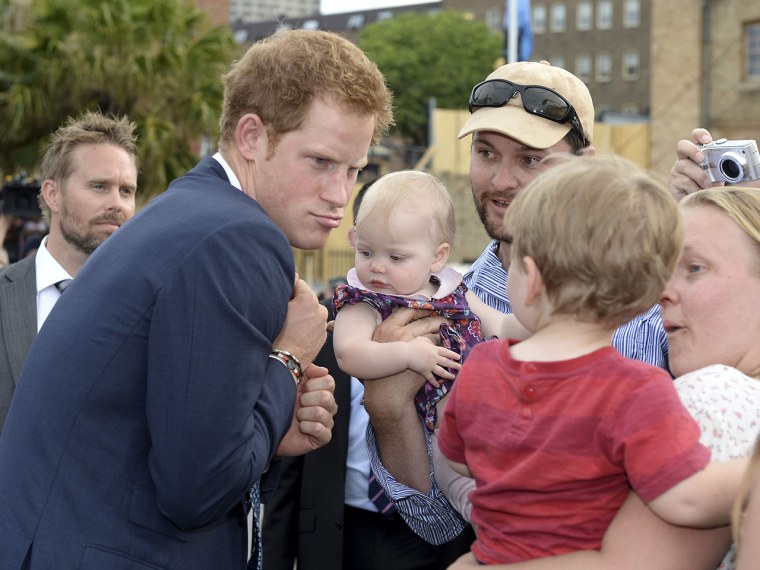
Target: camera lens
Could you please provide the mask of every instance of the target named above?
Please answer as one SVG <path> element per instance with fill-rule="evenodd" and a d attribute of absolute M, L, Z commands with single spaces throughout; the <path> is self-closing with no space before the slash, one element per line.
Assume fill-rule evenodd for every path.
<path fill-rule="evenodd" d="M 742 170 L 740 166 L 735 162 L 731 160 L 725 160 L 721 166 L 722 172 L 726 178 L 730 180 L 740 178 Z"/>
<path fill-rule="evenodd" d="M 719 159 L 718 167 L 720 172 L 727 182 L 732 183 L 736 183 L 742 181 L 744 178 L 744 167 L 745 161 L 743 157 L 731 152 L 727 152 Z"/>

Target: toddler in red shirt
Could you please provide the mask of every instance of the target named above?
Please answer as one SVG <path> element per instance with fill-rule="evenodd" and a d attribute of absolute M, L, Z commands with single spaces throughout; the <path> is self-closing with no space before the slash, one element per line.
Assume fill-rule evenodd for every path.
<path fill-rule="evenodd" d="M 599 549 L 604 532 L 632 487 L 665 521 L 686 526 L 714 526 L 725 524 L 747 461 L 710 462 L 710 451 L 699 443 L 700 430 L 679 399 L 670 376 L 662 369 L 621 356 L 610 344 L 614 329 L 656 304 L 679 258 L 683 239 L 679 211 L 667 188 L 629 161 L 611 156 L 572 158 L 540 175 L 511 203 L 504 224 L 512 246 L 508 291 L 517 319 L 534 334 L 525 341 L 495 340 L 474 347 L 447 399 L 437 443 L 456 472 L 475 478 L 476 488 L 470 496 L 478 538 L 471 549 L 478 561 L 488 564 L 515 562 L 580 550 Z"/>

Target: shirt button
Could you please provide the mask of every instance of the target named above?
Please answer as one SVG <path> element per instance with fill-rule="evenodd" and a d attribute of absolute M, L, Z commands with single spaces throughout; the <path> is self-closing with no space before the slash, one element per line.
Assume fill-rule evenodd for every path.
<path fill-rule="evenodd" d="M 529 363 L 525 365 L 525 371 L 529 373 L 533 373 L 536 371 L 536 367 L 534 364 L 530 363 Z"/>
<path fill-rule="evenodd" d="M 521 411 L 521 415 L 524 417 L 530 417 L 532 414 L 531 410 L 528 408 L 523 408 Z"/>
<path fill-rule="evenodd" d="M 532 386 L 528 386 L 523 389 L 523 396 L 527 399 L 533 399 L 536 395 L 536 390 Z"/>

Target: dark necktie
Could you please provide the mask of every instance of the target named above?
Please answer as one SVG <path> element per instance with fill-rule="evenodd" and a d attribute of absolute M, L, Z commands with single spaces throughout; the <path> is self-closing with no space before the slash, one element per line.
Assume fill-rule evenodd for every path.
<path fill-rule="evenodd" d="M 389 497 L 387 496 L 374 474 L 370 471 L 368 490 L 368 496 L 372 503 L 377 507 L 379 512 L 384 516 L 389 517 L 395 513 L 396 509 Z"/>
<path fill-rule="evenodd" d="M 65 279 L 55 283 L 55 286 L 60 293 L 62 294 L 69 285 L 71 283 L 72 279 Z"/>
<path fill-rule="evenodd" d="M 263 558 L 261 544 L 261 538 L 259 521 L 260 513 L 260 480 L 251 489 L 249 493 L 249 505 L 252 512 L 252 528 L 251 555 L 247 566 L 247 570 L 262 570 L 263 562 Z"/>

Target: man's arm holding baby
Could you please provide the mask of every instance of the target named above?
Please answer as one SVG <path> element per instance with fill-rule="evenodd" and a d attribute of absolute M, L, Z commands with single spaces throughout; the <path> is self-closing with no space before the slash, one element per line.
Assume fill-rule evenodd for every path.
<path fill-rule="evenodd" d="M 414 396 L 426 380 L 410 369 L 377 382 L 365 382 L 364 405 L 369 415 L 380 459 L 387 470 L 398 482 L 424 493 L 430 489 L 427 447 L 422 424 L 415 407 Z M 415 310 L 397 310 L 375 329 L 373 340 L 379 343 L 405 342 L 421 336 L 437 342 L 439 326 L 444 322 L 443 317 L 431 317 L 431 311 Z"/>
<path fill-rule="evenodd" d="M 547 557 L 525 562 L 490 566 L 494 570 L 714 570 L 719 564 L 729 547 L 731 541 L 729 527 L 700 530 L 671 525 L 660 518 L 634 493 L 630 493 L 603 538 L 601 551 L 579 551 L 559 556 Z M 464 570 L 482 568 L 470 553 L 456 561 L 448 570 Z"/>
<path fill-rule="evenodd" d="M 449 503 L 436 484 L 433 475 L 431 438 L 414 404 L 414 397 L 425 381 L 420 375 L 408 370 L 395 376 L 365 383 L 364 405 L 371 418 L 367 433 L 367 446 L 373 471 L 409 527 L 423 539 L 433 544 L 442 544 L 456 538 L 466 527 L 466 523 Z M 439 342 L 439 328 L 444 321 L 442 317 L 431 317 L 429 311 L 404 309 L 396 311 L 379 326 L 373 339 L 379 342 L 404 340 L 426 335 L 432 342 Z"/>

